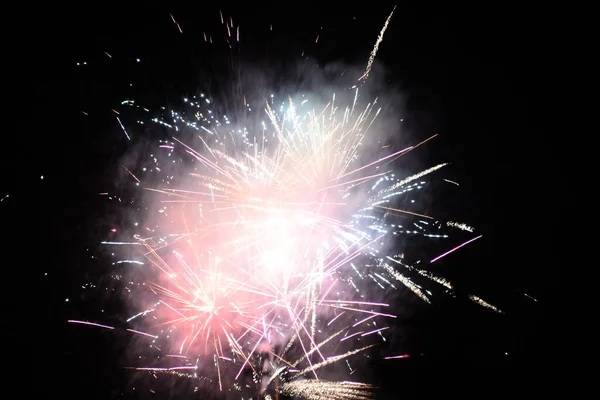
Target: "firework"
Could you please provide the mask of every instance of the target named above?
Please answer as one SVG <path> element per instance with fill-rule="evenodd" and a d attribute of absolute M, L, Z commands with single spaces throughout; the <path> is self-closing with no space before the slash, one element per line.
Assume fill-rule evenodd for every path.
<path fill-rule="evenodd" d="M 374 172 L 379 164 L 392 157 L 408 152 L 411 148 L 396 152 L 363 166 L 355 167 L 362 143 L 378 112 L 371 103 L 355 115 L 356 103 L 335 112 L 333 103 L 319 111 L 312 110 L 299 116 L 295 103 L 289 98 L 283 115 L 276 114 L 267 102 L 265 111 L 271 122 L 260 135 L 241 148 L 238 144 L 233 151 L 209 145 L 210 134 L 202 138 L 203 152 L 197 151 L 176 137 L 166 150 L 170 152 L 179 148 L 201 166 L 192 175 L 187 188 L 151 188 L 161 196 L 161 213 L 178 224 L 180 231 L 161 237 L 136 235 L 143 247 L 147 262 L 159 272 L 148 286 L 157 297 L 158 305 L 146 310 L 168 325 L 183 328 L 178 354 L 215 354 L 218 360 L 240 360 L 236 379 L 245 367 L 254 368 L 251 360 L 255 354 L 271 348 L 283 340 L 301 347 L 307 365 L 301 375 L 310 372 L 317 378 L 317 369 L 335 361 L 323 355 L 316 343 L 319 322 L 335 310 L 375 316 L 394 316 L 377 311 L 383 304 L 340 297 L 340 289 L 348 280 L 348 269 L 353 261 L 381 247 L 386 228 L 380 217 L 386 212 L 373 206 L 390 202 L 381 198 L 398 194 L 382 187 L 388 174 Z M 314 352 L 317 358 L 314 365 L 310 359 Z"/>
<path fill-rule="evenodd" d="M 223 129 L 205 127 L 198 112 L 195 121 L 184 120 L 179 112 L 170 114 L 171 121 L 159 117 L 153 121 L 177 132 L 187 127 L 201 136 L 198 150 L 177 136 L 158 145 L 168 156 L 179 154 L 193 161 L 192 173 L 175 178 L 169 171 L 161 184 L 144 189 L 156 199 L 158 220 L 149 217 L 147 226 L 170 226 L 170 230 L 143 227 L 128 241 L 103 243 L 138 248 L 145 261 L 122 260 L 147 266 L 129 279 L 145 282 L 143 289 L 134 296 L 149 305 L 127 320 L 133 326 L 141 320 L 141 329 L 126 328 L 145 337 L 161 352 L 182 363 L 174 366 L 140 366 L 135 369 L 208 379 L 220 388 L 233 387 L 245 370 L 250 371 L 263 397 L 274 391 L 318 399 L 318 392 L 338 391 L 334 398 L 365 398 L 365 387 L 357 388 L 320 379 L 320 370 L 369 349 L 368 339 L 375 337 L 385 341 L 385 320 L 396 316 L 384 310 L 388 304 L 364 298 L 360 289 L 367 281 L 384 289 L 404 287 L 428 304 L 432 294 L 410 278 L 411 271 L 452 291 L 452 283 L 430 272 L 404 263 L 401 256 L 386 255 L 385 238 L 405 234 L 444 238 L 440 231 L 446 225 L 432 217 L 395 206 L 396 199 L 427 185 L 422 179 L 448 165 L 442 163 L 407 177 L 398 177 L 386 163 L 417 148 L 419 144 L 358 165 L 362 145 L 379 110 L 371 103 L 360 109 L 355 102 L 343 107 L 336 106 L 334 98 L 323 110 L 299 107 L 289 98 L 274 112 L 275 99 L 264 106 L 269 122 L 258 135 L 238 134 L 225 142 Z M 164 176 L 159 156 L 155 154 L 146 170 Z M 473 295 L 469 298 L 480 305 L 500 313 L 498 309 Z M 416 228 L 407 229 L 398 223 L 400 217 Z M 432 260 L 433 262 L 467 244 L 462 244 Z M 346 343 L 351 347 L 347 351 L 332 353 Z M 128 174 L 137 182 L 145 182 L 127 169 Z M 185 103 L 193 109 L 198 104 L 191 99 Z"/>
<path fill-rule="evenodd" d="M 381 109 L 375 100 L 363 105 L 359 99 L 359 88 L 354 87 L 349 104 L 337 101 L 334 94 L 326 107 L 314 108 L 308 101 L 289 97 L 281 101 L 272 97 L 265 102 L 258 131 L 237 126 L 206 107 L 213 102 L 203 95 L 184 100 L 185 111 L 166 110 L 149 121 L 167 129 L 170 137 L 159 142 L 148 163 L 140 167 L 121 165 L 143 193 L 149 208 L 142 224 L 126 237 L 101 243 L 126 249 L 126 257 L 116 263 L 140 266 L 125 273 L 127 282 L 141 282 L 130 292 L 131 306 L 137 309 L 122 328 L 78 320 L 69 321 L 111 330 L 124 329 L 146 342 L 144 364 L 131 366 L 133 370 L 168 374 L 213 385 L 220 390 L 240 390 L 248 375 L 257 389 L 257 396 L 268 398 L 282 394 L 313 399 L 366 399 L 372 396 L 370 384 L 327 380 L 320 374 L 333 364 L 347 364 L 350 374 L 355 371 L 348 360 L 385 340 L 386 320 L 397 318 L 382 300 L 385 290 L 405 288 L 428 304 L 432 295 L 410 277 L 417 274 L 452 291 L 452 283 L 415 264 L 405 263 L 401 254 L 390 253 L 390 242 L 403 235 L 447 239 L 444 228 L 449 226 L 472 232 L 474 228 L 453 222 L 444 223 L 400 204 L 398 200 L 427 186 L 426 178 L 449 164 L 442 163 L 405 177 L 394 171 L 394 162 L 436 136 L 369 160 L 364 152 Z M 391 13 L 379 35 L 361 81 L 368 77 L 380 42 L 391 18 Z M 382 288 L 381 298 L 367 298 L 361 289 L 366 285 Z M 472 294 L 469 299 L 495 312 L 502 311 Z M 478 236 L 431 260 L 432 263 L 482 236 Z M 133 136 L 118 116 L 117 122 L 129 141 Z M 123 109 L 140 106 L 130 99 L 122 103 Z M 220 17 L 232 37 L 233 22 Z M 172 14 L 173 23 L 183 32 Z"/>
<path fill-rule="evenodd" d="M 372 389 L 372 386 L 360 383 L 350 382 L 334 382 L 321 380 L 317 381 L 313 380 L 297 380 L 299 381 L 288 382 L 283 385 L 283 392 L 290 395 L 303 397 L 312 400 L 333 399 L 337 400 L 350 399 L 367 399 L 372 398 L 371 393 L 366 390 Z"/>

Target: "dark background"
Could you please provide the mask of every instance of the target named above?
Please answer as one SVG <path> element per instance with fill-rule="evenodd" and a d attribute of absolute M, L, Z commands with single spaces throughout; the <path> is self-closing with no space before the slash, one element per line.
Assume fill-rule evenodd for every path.
<path fill-rule="evenodd" d="M 550 147 L 549 111 L 554 89 L 550 86 L 553 37 L 545 9 L 519 6 L 398 6 L 377 55 L 378 68 L 403 97 L 402 112 L 406 131 L 416 139 L 440 133 L 425 154 L 428 162 L 452 161 L 452 174 L 461 184 L 461 205 L 438 202 L 431 206 L 474 225 L 484 238 L 443 262 L 459 285 L 489 295 L 508 313 L 501 317 L 466 302 L 446 300 L 407 320 L 404 348 L 422 356 L 376 365 L 382 389 L 380 398 L 425 397 L 442 394 L 457 396 L 547 392 L 548 373 L 557 370 L 559 328 L 546 317 L 553 308 L 552 295 L 558 283 L 552 220 L 560 217 L 550 193 L 556 174 Z M 101 262 L 91 261 L 86 249 L 93 249 L 105 233 L 107 208 L 97 195 L 112 179 L 127 145 L 110 110 L 130 94 L 128 84 L 135 81 L 136 96 L 160 105 L 209 87 L 216 93 L 232 75 L 226 66 L 232 52 L 218 40 L 224 36 L 217 6 L 145 7 L 137 9 L 93 5 L 86 9 L 53 7 L 12 14 L 7 47 L 7 86 L 19 88 L 10 101 L 17 112 L 4 117 L 18 124 L 5 136 L 1 195 L 11 195 L 0 204 L 7 234 L 6 267 L 7 345 L 10 357 L 5 360 L 29 386 L 22 390 L 70 398 L 132 398 L 121 394 L 129 379 L 117 363 L 125 345 L 103 332 L 75 329 L 66 323 L 67 318 L 94 318 L 64 299 L 75 298 L 86 275 L 101 268 Z M 320 65 L 339 61 L 363 67 L 392 5 L 320 7 L 316 4 L 277 3 L 266 6 L 222 6 L 223 14 L 241 25 L 242 43 L 239 59 L 270 67 L 284 81 L 296 78 L 286 76 L 287 64 L 296 63 L 302 50 Z M 201 31 L 213 32 L 213 46 L 205 44 Z M 180 34 L 168 13 L 172 13 L 184 32 Z M 523 298 L 523 291 L 539 300 L 536 304 Z M 75 64 L 86 61 L 87 69 Z"/>

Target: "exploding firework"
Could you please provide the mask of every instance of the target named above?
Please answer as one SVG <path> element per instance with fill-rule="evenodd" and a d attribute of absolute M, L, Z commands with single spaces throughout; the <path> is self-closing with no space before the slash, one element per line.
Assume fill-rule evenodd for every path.
<path fill-rule="evenodd" d="M 134 370 L 174 375 L 223 391 L 242 391 L 250 379 L 258 397 L 299 396 L 309 399 L 366 399 L 372 396 L 370 384 L 328 380 L 327 367 L 344 363 L 353 374 L 349 359 L 385 340 L 386 320 L 397 318 L 382 300 L 386 290 L 405 288 L 427 304 L 431 302 L 432 293 L 412 279 L 418 275 L 451 291 L 453 284 L 416 263 L 409 263 L 389 245 L 404 235 L 419 235 L 435 239 L 446 239 L 448 226 L 471 232 L 475 229 L 462 223 L 440 221 L 401 205 L 402 198 L 427 186 L 426 178 L 448 165 L 444 162 L 405 177 L 396 172 L 395 165 L 402 157 L 432 139 L 435 135 L 411 146 L 369 159 L 365 153 L 380 109 L 375 100 L 364 104 L 360 101 L 360 87 L 353 87 L 348 104 L 337 100 L 334 94 L 327 106 L 316 108 L 301 96 L 278 100 L 272 96 L 263 105 L 257 131 L 238 126 L 206 106 L 212 103 L 204 94 L 184 100 L 184 110 L 167 110 L 144 122 L 157 124 L 168 130 L 169 138 L 161 140 L 145 165 L 125 169 L 143 192 L 145 220 L 119 241 L 105 241 L 104 245 L 121 246 L 130 257 L 117 262 L 140 266 L 118 276 L 136 284 L 130 291 L 131 306 L 136 309 L 123 327 L 146 341 L 140 365 L 131 365 Z M 360 82 L 367 80 L 379 45 L 392 16 L 387 17 Z M 501 313 L 499 309 L 473 294 L 469 298 L 483 307 Z M 477 236 L 428 261 L 432 263 L 482 236 Z M 128 141 L 132 137 L 120 118 L 116 118 Z M 129 100 L 122 102 L 123 110 L 141 105 Z M 70 320 L 109 329 L 116 327 L 82 321 Z M 381 288 L 381 297 L 374 297 L 369 287 Z"/>

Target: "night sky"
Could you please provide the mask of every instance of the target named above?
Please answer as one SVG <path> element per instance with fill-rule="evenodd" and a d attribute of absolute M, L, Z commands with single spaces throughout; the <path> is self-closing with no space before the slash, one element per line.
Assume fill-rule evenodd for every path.
<path fill-rule="evenodd" d="M 203 91 L 234 99 L 223 90 L 236 74 L 231 64 L 263 72 L 270 86 L 303 86 L 296 68 L 303 50 L 313 66 L 343 65 L 361 70 L 392 5 L 318 8 L 318 4 L 282 3 L 266 6 L 222 6 L 223 14 L 241 25 L 241 44 L 234 60 L 223 42 L 218 5 L 171 8 L 165 5 L 135 10 L 107 7 L 41 9 L 19 22 L 12 35 L 20 38 L 27 32 L 27 45 L 9 44 L 15 60 L 6 79 L 21 83 L 17 99 L 20 121 L 16 129 L 5 134 L 2 181 L 0 210 L 9 238 L 3 266 L 10 274 L 4 283 L 10 298 L 6 365 L 22 371 L 23 391 L 65 398 L 107 399 L 156 398 L 143 387 L 131 392 L 131 374 L 123 371 L 121 362 L 126 340 L 118 336 L 66 324 L 68 318 L 101 318 L 97 311 L 82 308 L 80 285 L 89 277 L 102 275 L 103 259 L 90 260 L 114 219 L 113 210 L 99 195 L 121 172 L 119 163 L 128 146 L 111 110 L 129 96 L 160 106 Z M 551 151 L 545 128 L 550 93 L 544 68 L 552 57 L 544 24 L 537 10 L 460 7 L 398 6 L 380 47 L 372 79 L 394 95 L 407 138 L 389 139 L 410 141 L 440 134 L 423 152 L 406 161 L 425 164 L 452 161 L 452 175 L 461 185 L 456 199 L 432 198 L 430 208 L 442 216 L 474 225 L 483 238 L 443 261 L 443 268 L 465 293 L 473 288 L 508 312 L 500 316 L 461 299 L 438 300 L 431 307 L 416 305 L 416 311 L 396 322 L 401 350 L 416 355 L 410 359 L 376 363 L 373 372 L 382 388 L 378 398 L 385 399 L 474 394 L 536 392 L 540 389 L 534 383 L 551 364 L 548 312 L 557 278 L 549 231 L 553 205 L 542 200 L 552 181 Z M 107 309 L 119 310 L 119 300 L 107 300 Z M 214 44 L 204 43 L 203 32 L 212 33 Z M 174 389 L 169 398 L 187 398 Z M 522 293 L 533 295 L 539 302 L 529 301 Z M 174 16 L 184 33 L 180 33 L 169 13 Z"/>

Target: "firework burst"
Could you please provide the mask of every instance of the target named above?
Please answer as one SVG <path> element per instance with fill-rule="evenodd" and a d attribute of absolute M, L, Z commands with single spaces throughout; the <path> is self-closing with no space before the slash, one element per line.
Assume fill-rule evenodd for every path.
<path fill-rule="evenodd" d="M 141 188 L 150 207 L 144 223 L 131 236 L 103 244 L 126 247 L 129 257 L 119 262 L 144 265 L 127 273 L 127 281 L 141 282 L 131 294 L 136 312 L 127 319 L 125 328 L 147 342 L 143 365 L 131 366 L 134 370 L 168 374 L 217 386 L 220 391 L 241 391 L 250 375 L 258 397 L 301 396 L 310 399 L 366 399 L 372 396 L 370 384 L 322 379 L 321 373 L 333 364 L 346 363 L 351 375 L 354 371 L 348 360 L 385 340 L 386 319 L 397 318 L 382 300 L 367 297 L 362 289 L 366 285 L 395 290 L 403 286 L 428 304 L 432 293 L 410 278 L 416 274 L 451 291 L 453 284 L 423 267 L 405 263 L 402 255 L 389 251 L 391 242 L 401 235 L 420 235 L 432 238 L 447 238 L 446 230 L 449 226 L 472 232 L 474 228 L 455 222 L 442 223 L 433 217 L 399 206 L 399 199 L 426 186 L 425 178 L 448 165 L 441 163 L 409 176 L 399 176 L 394 170 L 395 162 L 436 136 L 369 160 L 363 155 L 380 109 L 375 100 L 361 105 L 358 88 L 353 88 L 352 102 L 338 104 L 335 94 L 324 108 L 313 108 L 306 100 L 289 98 L 277 102 L 273 97 L 265 102 L 261 130 L 251 131 L 244 127 L 231 128 L 231 122 L 204 107 L 212 102 L 203 95 L 184 100 L 186 111 L 166 111 L 149 121 L 168 129 L 170 137 L 161 141 L 148 163 L 137 168 L 122 166 Z M 391 14 L 380 34 L 361 80 L 366 81 Z M 469 299 L 496 312 L 502 311 L 476 296 Z M 480 237 L 476 237 L 431 260 L 431 263 Z M 129 100 L 122 103 L 123 108 L 140 106 Z M 130 133 L 119 118 L 119 125 L 130 140 Z M 177 161 L 187 166 L 179 169 L 171 165 Z M 147 362 L 149 348 L 155 356 Z M 104 329 L 115 327 L 88 323 Z M 137 170 L 154 174 L 138 174 Z"/>

